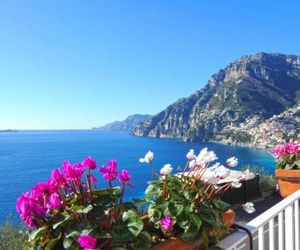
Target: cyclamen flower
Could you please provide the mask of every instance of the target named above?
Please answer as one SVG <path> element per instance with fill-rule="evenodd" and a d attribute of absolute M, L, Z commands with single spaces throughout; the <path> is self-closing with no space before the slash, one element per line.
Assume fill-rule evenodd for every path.
<path fill-rule="evenodd" d="M 17 200 L 17 204 L 16 207 L 17 211 L 20 215 L 21 220 L 25 223 L 31 228 L 35 227 L 36 225 L 33 218 L 37 217 L 42 216 L 42 217 L 46 215 L 46 210 L 43 205 L 43 202 L 40 202 L 36 197 L 34 193 L 34 192 L 23 193 Z"/>
<path fill-rule="evenodd" d="M 163 168 L 161 168 L 160 173 L 161 176 L 165 176 L 170 174 L 172 172 L 173 168 L 172 169 L 171 164 L 165 164 Z"/>
<path fill-rule="evenodd" d="M 236 167 L 238 164 L 238 158 L 234 157 L 230 157 L 232 158 L 227 159 L 226 164 L 226 166 L 231 167 Z"/>
<path fill-rule="evenodd" d="M 141 158 L 138 160 L 142 163 L 148 163 L 152 162 L 154 157 L 154 153 L 152 151 L 148 151 L 144 157 L 145 158 Z"/>
<path fill-rule="evenodd" d="M 87 158 L 83 160 L 81 164 L 84 166 L 87 166 L 88 168 L 93 170 L 94 169 L 97 167 L 96 161 L 91 157 L 90 156 L 88 157 Z"/>
<path fill-rule="evenodd" d="M 164 217 L 160 222 L 160 225 L 163 231 L 164 229 L 167 232 L 171 232 L 173 229 L 174 224 L 174 220 L 169 216 Z"/>
<path fill-rule="evenodd" d="M 58 194 L 56 193 L 54 193 L 50 195 L 48 206 L 49 209 L 56 209 L 60 207 L 61 206 L 61 202 Z"/>
<path fill-rule="evenodd" d="M 214 152 L 213 151 L 209 151 L 207 150 L 209 149 L 205 148 L 203 149 L 202 149 L 196 159 L 196 165 L 202 167 L 206 167 L 209 163 L 214 161 L 218 159 L 218 158 Z"/>
<path fill-rule="evenodd" d="M 231 184 L 232 187 L 235 188 L 240 188 L 242 185 L 243 184 L 238 181 L 240 180 L 233 180 Z"/>
<path fill-rule="evenodd" d="M 256 211 L 255 207 L 254 209 L 254 204 L 252 202 L 248 202 L 246 203 L 242 206 L 244 210 L 248 213 L 252 213 Z"/>
<path fill-rule="evenodd" d="M 111 182 L 112 181 L 114 181 L 117 177 L 118 172 L 117 171 L 117 162 L 114 160 L 110 160 L 107 164 L 109 165 L 107 166 L 102 166 L 99 170 L 99 172 L 103 173 L 103 178 Z"/>
<path fill-rule="evenodd" d="M 61 169 L 54 169 L 51 174 L 50 187 L 54 192 L 58 190 L 59 188 L 63 188 L 66 184 L 66 181 L 63 175 L 60 170 Z"/>
<path fill-rule="evenodd" d="M 120 174 L 119 175 L 119 179 L 120 183 L 128 184 L 130 180 L 131 177 L 127 170 L 122 170 Z"/>
<path fill-rule="evenodd" d="M 219 166 L 214 169 L 215 175 L 217 178 L 224 179 L 230 175 L 230 170 L 222 165 Z"/>
<path fill-rule="evenodd" d="M 189 149 L 191 150 L 187 153 L 186 157 L 188 160 L 192 160 L 196 158 L 196 155 L 194 153 L 194 149 Z"/>
<path fill-rule="evenodd" d="M 276 158 L 280 158 L 286 156 L 284 155 L 292 154 L 299 155 L 300 153 L 300 146 L 298 142 L 290 142 L 288 143 L 279 145 L 274 148 L 273 153 L 276 157 Z"/>
<path fill-rule="evenodd" d="M 245 170 L 240 178 L 240 180 L 249 180 L 255 178 L 255 174 L 249 171 L 249 169 L 248 169 L 246 170 Z"/>
<path fill-rule="evenodd" d="M 96 248 L 97 243 L 97 239 L 96 239 L 93 237 L 89 235 L 81 235 L 78 239 L 77 241 L 81 247 L 85 250 L 91 250 Z"/>
<path fill-rule="evenodd" d="M 72 180 L 76 182 L 80 181 L 81 178 L 85 170 L 85 168 L 81 163 L 77 163 L 73 165 L 68 161 L 64 161 L 66 162 L 63 162 L 62 167 L 65 173 L 66 178 L 68 181 Z"/>

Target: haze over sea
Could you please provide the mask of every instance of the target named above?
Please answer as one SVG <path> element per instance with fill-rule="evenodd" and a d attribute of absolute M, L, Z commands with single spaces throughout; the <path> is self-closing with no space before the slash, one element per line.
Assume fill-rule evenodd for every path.
<path fill-rule="evenodd" d="M 241 147 L 218 144 L 214 143 L 192 142 L 185 142 L 173 139 L 142 138 L 131 136 L 124 132 L 105 132 L 89 130 L 60 131 L 22 131 L 10 133 L 0 133 L 0 175 L 1 179 L 0 192 L 0 223 L 6 220 L 7 216 L 12 216 L 17 221 L 18 216 L 15 210 L 15 202 L 19 195 L 32 187 L 38 182 L 45 181 L 50 175 L 51 170 L 60 166 L 64 160 L 68 160 L 72 162 L 80 162 L 87 156 L 92 156 L 97 162 L 99 167 L 111 159 L 116 159 L 119 165 L 118 169 L 127 169 L 131 174 L 134 187 L 127 190 L 127 198 L 134 197 L 142 197 L 146 186 L 146 182 L 151 180 L 151 173 L 150 169 L 147 165 L 139 163 L 138 159 L 143 156 L 149 150 L 153 151 L 155 155 L 154 162 L 157 172 L 166 163 L 171 163 L 175 170 L 179 166 L 184 166 L 186 162 L 185 157 L 188 150 L 192 148 L 198 153 L 202 147 L 207 147 L 211 150 L 215 151 L 221 162 L 232 156 L 238 157 L 240 163 L 236 170 L 247 164 L 263 167 L 269 174 L 273 173 L 274 169 L 273 159 L 271 155 L 263 151 Z M 97 171 L 93 171 L 98 180 L 98 186 L 105 186 L 106 182 L 102 180 L 101 174 Z"/>

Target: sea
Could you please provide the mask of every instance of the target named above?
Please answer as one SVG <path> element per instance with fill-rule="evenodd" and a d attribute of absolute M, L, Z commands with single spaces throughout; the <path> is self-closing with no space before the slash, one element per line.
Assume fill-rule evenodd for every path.
<path fill-rule="evenodd" d="M 16 209 L 16 201 L 19 196 L 34 186 L 37 182 L 46 181 L 53 169 L 61 167 L 63 161 L 68 160 L 73 163 L 80 162 L 87 156 L 91 156 L 96 160 L 99 167 L 106 164 L 108 160 L 113 159 L 117 160 L 119 170 L 126 169 L 130 172 L 132 187 L 128 187 L 126 191 L 126 199 L 137 198 L 142 198 L 147 185 L 147 181 L 151 181 L 151 168 L 146 164 L 141 164 L 138 159 L 143 157 L 148 150 L 154 151 L 154 157 L 153 164 L 158 172 L 165 163 L 170 163 L 176 172 L 179 166 L 182 167 L 186 164 L 186 153 L 193 148 L 197 154 L 202 148 L 206 147 L 216 153 L 221 163 L 230 157 L 234 156 L 239 159 L 239 165 L 234 169 L 239 169 L 246 165 L 255 166 L 265 170 L 268 174 L 273 174 L 274 170 L 274 159 L 270 154 L 264 151 L 252 149 L 244 147 L 230 146 L 216 143 L 204 142 L 186 142 L 175 139 L 165 139 L 138 137 L 132 136 L 125 132 L 108 132 L 93 130 L 58 130 L 54 131 L 30 131 L 4 132 L 0 133 L 0 223 L 10 220 L 17 223 L 20 222 Z M 107 182 L 103 180 L 101 173 L 95 170 L 94 173 L 97 179 L 97 187 L 107 187 Z"/>

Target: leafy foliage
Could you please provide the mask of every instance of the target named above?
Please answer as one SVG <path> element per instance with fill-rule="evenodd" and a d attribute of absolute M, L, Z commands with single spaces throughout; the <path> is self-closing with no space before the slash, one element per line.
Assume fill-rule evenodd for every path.
<path fill-rule="evenodd" d="M 211 195 L 213 185 L 205 184 L 200 180 L 186 176 L 169 175 L 164 178 L 161 178 L 150 183 L 146 192 L 146 200 L 151 200 L 152 202 L 148 210 L 148 214 L 152 225 L 158 229 L 160 228 L 160 222 L 164 217 L 169 216 L 174 219 L 175 226 L 173 234 L 181 234 L 184 241 L 192 241 L 198 239 L 207 237 L 208 232 L 220 229 L 226 229 L 222 221 L 222 215 L 229 207 L 226 203 L 222 202 L 217 196 Z M 209 235 L 211 240 L 215 240 L 213 234 Z"/>

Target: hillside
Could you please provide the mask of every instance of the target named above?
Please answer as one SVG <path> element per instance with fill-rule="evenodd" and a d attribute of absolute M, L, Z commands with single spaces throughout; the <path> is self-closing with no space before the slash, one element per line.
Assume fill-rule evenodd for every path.
<path fill-rule="evenodd" d="M 106 124 L 106 125 L 95 128 L 93 128 L 93 129 L 109 131 L 126 131 L 130 132 L 137 126 L 141 123 L 142 123 L 147 119 L 151 117 L 152 116 L 148 115 L 135 114 L 127 117 L 125 120 L 121 121 L 117 121 L 110 123 Z"/>
<path fill-rule="evenodd" d="M 133 134 L 139 136 L 181 138 L 185 140 L 217 141 L 224 142 L 242 144 L 252 144 L 254 139 L 253 135 L 242 129 L 244 123 L 250 120 L 256 119 L 256 124 L 262 124 L 275 115 L 279 115 L 289 109 L 297 106 L 300 94 L 300 57 L 292 55 L 258 53 L 253 55 L 243 57 L 229 64 L 227 67 L 212 75 L 205 87 L 199 91 L 186 98 L 182 98 L 134 129 Z"/>

